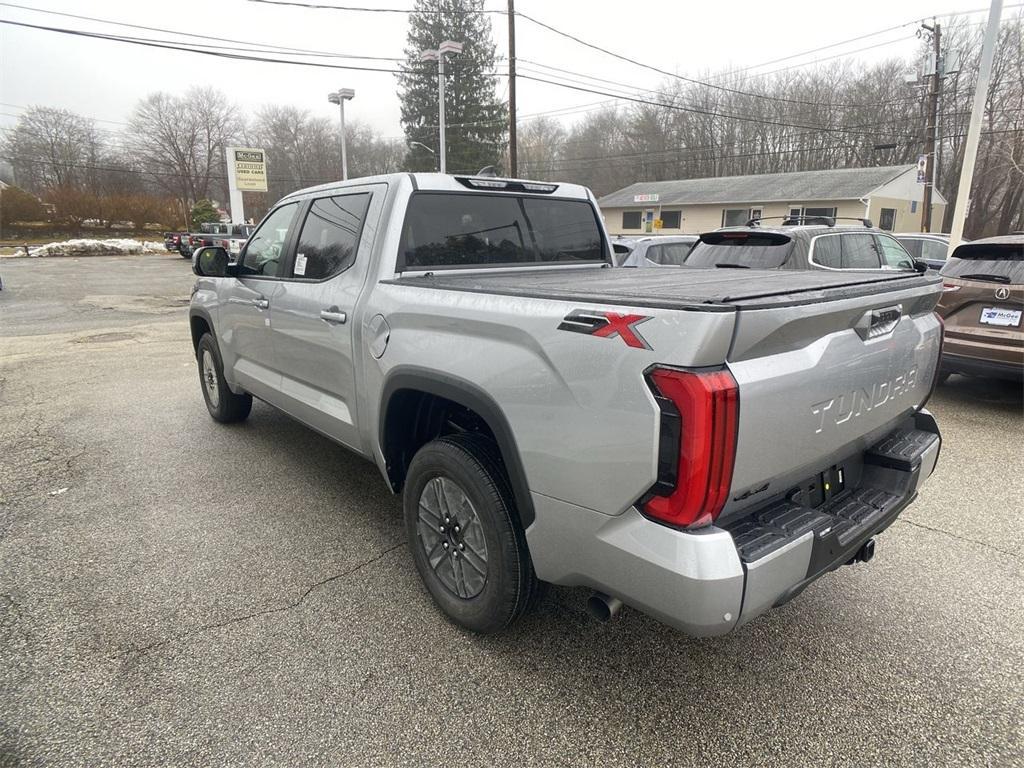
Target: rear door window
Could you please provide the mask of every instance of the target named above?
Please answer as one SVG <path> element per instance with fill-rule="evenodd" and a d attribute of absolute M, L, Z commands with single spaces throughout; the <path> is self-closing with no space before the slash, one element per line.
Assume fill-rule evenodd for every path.
<path fill-rule="evenodd" d="M 922 258 L 923 243 L 920 238 L 900 238 L 900 242 L 909 253 L 915 258 Z"/>
<path fill-rule="evenodd" d="M 768 232 L 746 232 L 726 231 L 705 233 L 693 247 L 685 261 L 686 266 L 702 267 L 733 266 L 761 269 L 773 269 L 781 267 L 786 261 L 793 249 L 793 241 L 787 235 Z"/>
<path fill-rule="evenodd" d="M 681 266 L 685 261 L 692 244 L 684 243 L 669 243 L 652 246 L 647 250 L 646 258 L 656 264 L 670 266 Z"/>
<path fill-rule="evenodd" d="M 824 235 L 816 238 L 813 243 L 811 257 L 812 262 L 820 266 L 836 269 L 842 268 L 840 236 L 832 235 Z"/>
<path fill-rule="evenodd" d="M 567 263 L 603 263 L 607 261 L 603 235 L 593 206 L 585 201 L 497 194 L 425 193 L 413 194 L 410 200 L 403 231 L 400 269 L 439 269 Z"/>
<path fill-rule="evenodd" d="M 1015 285 L 1024 284 L 1024 240 L 1017 243 L 972 243 L 959 246 L 943 267 L 940 274 L 957 278 L 972 279 Z"/>
<path fill-rule="evenodd" d="M 880 260 L 876 248 L 874 235 L 868 233 L 855 233 L 838 236 L 841 241 L 841 258 L 843 269 L 880 269 Z"/>
<path fill-rule="evenodd" d="M 922 240 L 920 253 L 916 254 L 911 254 L 925 259 L 936 261 L 945 261 L 948 253 L 948 245 L 942 242 L 933 240 Z"/>
<path fill-rule="evenodd" d="M 291 275 L 296 278 L 319 280 L 334 276 L 351 266 L 355 259 L 358 243 L 370 196 L 367 192 L 322 198 L 313 201 L 307 214 L 298 239 Z"/>

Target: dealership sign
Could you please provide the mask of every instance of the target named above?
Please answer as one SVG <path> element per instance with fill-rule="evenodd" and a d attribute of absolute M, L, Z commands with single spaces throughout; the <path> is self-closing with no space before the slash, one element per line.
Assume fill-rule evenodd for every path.
<path fill-rule="evenodd" d="M 236 188 L 243 191 L 257 191 L 264 192 L 268 190 L 267 181 L 265 152 L 261 149 L 247 148 L 231 148 L 231 152 Z"/>
<path fill-rule="evenodd" d="M 649 194 L 640 194 L 634 195 L 633 199 L 634 203 L 653 203 L 659 201 L 659 194 L 655 193 Z"/>

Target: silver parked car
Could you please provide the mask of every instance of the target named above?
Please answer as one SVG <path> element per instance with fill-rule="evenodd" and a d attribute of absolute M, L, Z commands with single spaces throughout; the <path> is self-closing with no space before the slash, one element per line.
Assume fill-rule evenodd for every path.
<path fill-rule="evenodd" d="M 945 264 L 947 259 L 950 240 L 950 235 L 942 233 L 898 233 L 893 235 L 914 258 L 926 262 L 930 269 L 940 270 Z M 960 242 L 970 242 L 965 239 Z"/>
<path fill-rule="evenodd" d="M 619 236 L 613 239 L 612 243 L 616 266 L 625 267 L 641 268 L 667 266 L 682 266 L 691 248 L 698 239 L 698 235 L 665 235 L 644 237 L 626 236 Z"/>

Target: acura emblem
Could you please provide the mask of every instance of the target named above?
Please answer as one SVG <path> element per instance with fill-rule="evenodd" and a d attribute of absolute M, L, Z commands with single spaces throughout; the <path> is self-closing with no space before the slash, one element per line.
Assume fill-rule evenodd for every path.
<path fill-rule="evenodd" d="M 1009 298 L 1010 294 L 1010 289 L 1005 287 L 1000 287 L 995 290 L 995 298 L 999 300 L 1005 300 Z"/>

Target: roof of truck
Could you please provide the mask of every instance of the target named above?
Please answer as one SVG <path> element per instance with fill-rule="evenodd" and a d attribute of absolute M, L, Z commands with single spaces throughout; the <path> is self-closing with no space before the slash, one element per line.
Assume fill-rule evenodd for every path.
<path fill-rule="evenodd" d="M 316 192 L 325 192 L 380 183 L 411 183 L 414 190 L 423 191 L 444 191 L 456 193 L 477 192 L 494 193 L 511 192 L 588 200 L 594 199 L 587 187 L 576 184 L 504 177 L 478 176 L 466 174 L 414 173 L 395 173 L 382 175 L 362 177 L 328 183 L 294 191 L 281 200 L 304 196 Z M 507 185 L 503 188 L 497 185 Z"/>

